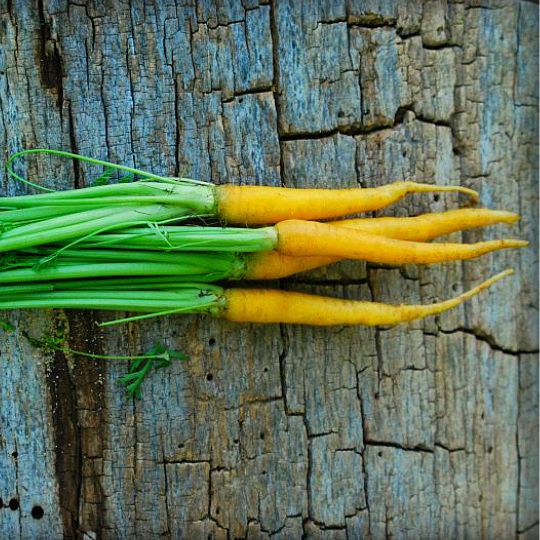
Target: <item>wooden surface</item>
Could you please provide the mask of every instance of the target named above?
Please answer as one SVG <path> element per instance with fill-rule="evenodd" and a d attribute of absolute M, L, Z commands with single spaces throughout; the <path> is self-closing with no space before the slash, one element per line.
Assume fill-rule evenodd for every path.
<path fill-rule="evenodd" d="M 372 186 L 403 178 L 461 184 L 479 189 L 482 205 L 521 212 L 523 220 L 510 231 L 501 227 L 454 236 L 458 242 L 515 235 L 533 241 L 531 249 L 494 254 L 475 261 L 433 267 L 390 269 L 348 262 L 275 285 L 293 289 L 394 302 L 430 302 L 450 296 L 511 265 L 518 275 L 451 313 L 390 329 L 234 325 L 199 317 L 170 317 L 98 332 L 92 322 L 108 316 L 98 312 L 34 312 L 1 314 L 18 329 L 0 334 L 0 538 L 252 538 L 536 538 L 538 534 L 538 358 L 537 245 L 538 235 L 538 6 L 531 2 L 506 0 L 460 1 L 322 0 L 315 2 L 235 0 L 228 2 L 118 1 L 0 0 L 0 157 L 29 146 L 66 149 L 157 172 L 215 181 L 294 186 Z M 141 401 L 128 402 L 115 382 L 127 366 L 44 352 L 31 346 L 24 333 L 37 337 L 52 331 L 66 334 L 73 349 L 136 354 L 158 340 L 190 355 L 191 361 L 154 374 L 145 385 Z M 56 188 L 85 185 L 94 171 L 44 159 L 21 170 Z M 406 215 L 457 207 L 458 197 L 423 194 L 390 207 L 385 215 Z M 26 192 L 0 172 L 3 193 Z"/>

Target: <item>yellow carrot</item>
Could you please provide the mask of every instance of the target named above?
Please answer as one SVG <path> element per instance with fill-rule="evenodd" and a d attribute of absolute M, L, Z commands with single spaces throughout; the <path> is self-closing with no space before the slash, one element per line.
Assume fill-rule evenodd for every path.
<path fill-rule="evenodd" d="M 478 227 L 484 227 L 499 223 L 512 224 L 519 220 L 519 215 L 512 212 L 486 209 L 482 208 L 464 208 L 435 213 L 428 213 L 413 217 L 388 217 L 349 219 L 332 222 L 332 224 L 396 239 L 420 242 L 429 241 L 441 236 Z"/>
<path fill-rule="evenodd" d="M 276 250 L 283 254 L 298 256 L 325 256 L 354 259 L 360 259 L 383 264 L 405 264 L 410 263 L 427 264 L 474 258 L 489 252 L 501 249 L 524 247 L 529 244 L 525 241 L 514 239 L 497 240 L 468 244 L 445 243 L 435 244 L 398 240 L 324 223 L 295 220 L 289 220 L 274 225 L 278 235 Z"/>
<path fill-rule="evenodd" d="M 245 186 L 223 185 L 216 187 L 215 196 L 217 203 L 217 213 L 226 223 L 247 224 L 269 224 L 291 219 L 315 220 L 328 219 L 356 213 L 377 210 L 399 200 L 409 193 L 424 192 L 460 192 L 468 195 L 475 201 L 479 195 L 473 190 L 459 186 L 440 186 L 406 181 L 393 183 L 375 188 L 323 189 L 301 189 L 260 186 Z"/>
<path fill-rule="evenodd" d="M 351 219 L 331 222 L 332 225 L 349 228 L 391 238 L 419 242 L 431 240 L 437 237 L 457 231 L 503 223 L 510 224 L 516 222 L 520 216 L 511 212 L 482 209 L 457 209 L 439 213 L 431 213 L 413 217 L 390 217 Z M 323 256 L 296 256 L 286 255 L 274 251 L 254 254 L 247 258 L 247 272 L 245 277 L 249 279 L 277 279 L 337 262 L 342 258 Z"/>
<path fill-rule="evenodd" d="M 277 279 L 331 264 L 341 259 L 336 257 L 314 256 L 297 256 L 285 255 L 275 251 L 250 254 L 246 256 L 246 273 L 243 278 L 253 280 L 260 280 Z"/>
<path fill-rule="evenodd" d="M 302 324 L 319 326 L 342 325 L 392 325 L 437 314 L 455 307 L 474 296 L 494 283 L 507 276 L 512 274 L 514 270 L 507 270 L 487 280 L 469 291 L 449 300 L 429 305 L 392 305 L 373 302 L 348 300 L 277 290 L 239 289 L 229 289 L 225 291 L 225 304 L 219 313 L 220 317 L 237 322 Z"/>

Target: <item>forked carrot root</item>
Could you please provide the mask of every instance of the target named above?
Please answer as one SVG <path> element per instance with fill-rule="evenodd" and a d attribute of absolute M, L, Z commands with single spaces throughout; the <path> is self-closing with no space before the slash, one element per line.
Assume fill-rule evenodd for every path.
<path fill-rule="evenodd" d="M 459 192 L 470 196 L 475 202 L 478 198 L 477 192 L 461 186 L 440 186 L 409 181 L 402 181 L 374 188 L 324 189 L 301 189 L 260 186 L 245 186 L 223 185 L 216 187 L 215 196 L 217 204 L 218 214 L 226 223 L 245 224 L 272 224 L 289 219 L 318 220 L 334 218 L 357 213 L 381 209 L 411 193 L 426 192 Z"/>
<path fill-rule="evenodd" d="M 277 251 L 285 255 L 304 256 L 323 256 L 364 260 L 384 264 L 428 264 L 456 260 L 470 259 L 499 249 L 524 247 L 528 245 L 526 241 L 511 239 L 487 241 L 473 244 L 442 243 L 436 244 L 398 240 L 328 224 L 295 220 L 289 220 L 277 224 L 275 228 L 278 234 Z"/>
<path fill-rule="evenodd" d="M 312 256 L 299 256 L 285 255 L 276 251 L 265 252 L 250 254 L 246 257 L 246 270 L 245 279 L 256 280 L 263 280 L 278 279 L 290 276 L 298 273 L 325 266 L 339 261 L 340 257 Z"/>
<path fill-rule="evenodd" d="M 509 275 L 513 274 L 513 270 L 507 270 L 496 275 L 470 290 L 452 299 L 429 305 L 392 305 L 372 302 L 348 300 L 277 290 L 239 289 L 229 289 L 224 292 L 226 303 L 219 316 L 228 320 L 237 322 L 302 324 L 320 326 L 343 325 L 392 325 L 441 313 L 455 307 L 476 295 L 496 282 Z"/>
<path fill-rule="evenodd" d="M 463 208 L 442 212 L 428 213 L 413 217 L 387 217 L 350 219 L 333 222 L 331 224 L 396 239 L 418 242 L 426 242 L 445 235 L 478 227 L 484 227 L 500 223 L 512 224 L 518 221 L 520 216 L 512 212 L 479 208 Z"/>
<path fill-rule="evenodd" d="M 395 217 L 365 218 L 336 221 L 329 224 L 396 239 L 417 242 L 425 242 L 446 234 L 478 227 L 483 227 L 499 223 L 512 224 L 519 220 L 519 215 L 511 212 L 485 209 L 457 209 L 438 213 L 429 213 L 414 217 Z M 341 260 L 341 257 L 317 256 L 293 256 L 273 251 L 254 254 L 247 259 L 246 279 L 277 279 L 331 264 Z"/>

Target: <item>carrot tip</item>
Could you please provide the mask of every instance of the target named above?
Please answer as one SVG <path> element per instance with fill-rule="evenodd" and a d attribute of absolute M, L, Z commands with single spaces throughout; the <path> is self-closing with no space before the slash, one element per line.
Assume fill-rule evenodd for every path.
<path fill-rule="evenodd" d="M 506 213 L 508 214 L 506 221 L 506 223 L 513 223 L 518 222 L 521 218 L 521 216 L 519 214 L 511 212 Z"/>
<path fill-rule="evenodd" d="M 515 274 L 515 270 L 511 268 L 503 271 L 488 279 L 485 283 L 488 286 L 508 276 L 513 275 Z"/>
<path fill-rule="evenodd" d="M 467 188 L 463 187 L 459 188 L 461 189 L 455 190 L 468 195 L 474 203 L 480 202 L 479 201 L 479 193 L 474 190 Z"/>
<path fill-rule="evenodd" d="M 515 273 L 514 269 L 507 269 L 499 273 L 486 280 L 475 287 L 459 296 L 458 299 L 462 301 L 468 300 L 482 291 L 490 287 L 497 282 Z"/>
<path fill-rule="evenodd" d="M 505 247 L 514 248 L 518 248 L 527 247 L 529 246 L 529 242 L 524 240 L 514 239 L 510 239 L 506 240 L 501 241 L 503 242 Z"/>
<path fill-rule="evenodd" d="M 479 193 L 473 189 L 462 186 L 442 186 L 427 184 L 421 184 L 413 182 L 414 187 L 414 191 L 421 191 L 456 192 L 465 194 L 469 196 L 475 203 L 479 201 Z"/>

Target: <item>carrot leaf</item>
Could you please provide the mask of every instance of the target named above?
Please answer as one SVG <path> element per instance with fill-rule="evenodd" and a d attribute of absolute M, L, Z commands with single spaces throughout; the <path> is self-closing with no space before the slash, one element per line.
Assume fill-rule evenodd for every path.
<path fill-rule="evenodd" d="M 40 340 L 26 336 L 34 346 L 38 346 L 44 350 L 57 351 L 89 358 L 101 360 L 110 360 L 131 361 L 128 373 L 118 378 L 117 383 L 124 386 L 126 393 L 129 398 L 135 398 L 139 399 L 141 395 L 141 386 L 144 380 L 153 369 L 162 369 L 170 366 L 173 360 L 182 361 L 188 360 L 188 356 L 178 351 L 166 348 L 160 343 L 156 343 L 147 353 L 140 355 L 128 355 L 124 356 L 95 354 L 82 351 L 78 351 L 64 345 L 64 338 L 46 335 Z M 0 321 L 0 326 L 3 326 L 2 321 Z M 11 329 L 6 326 L 5 330 Z"/>
<path fill-rule="evenodd" d="M 170 366 L 173 360 L 179 360 L 184 361 L 189 358 L 181 352 L 167 349 L 161 343 L 156 343 L 152 349 L 148 352 L 146 357 L 142 356 L 135 358 L 132 363 L 127 374 L 118 379 L 118 383 L 125 386 L 126 394 L 131 398 L 140 398 L 142 383 L 152 369 L 162 369 Z"/>

